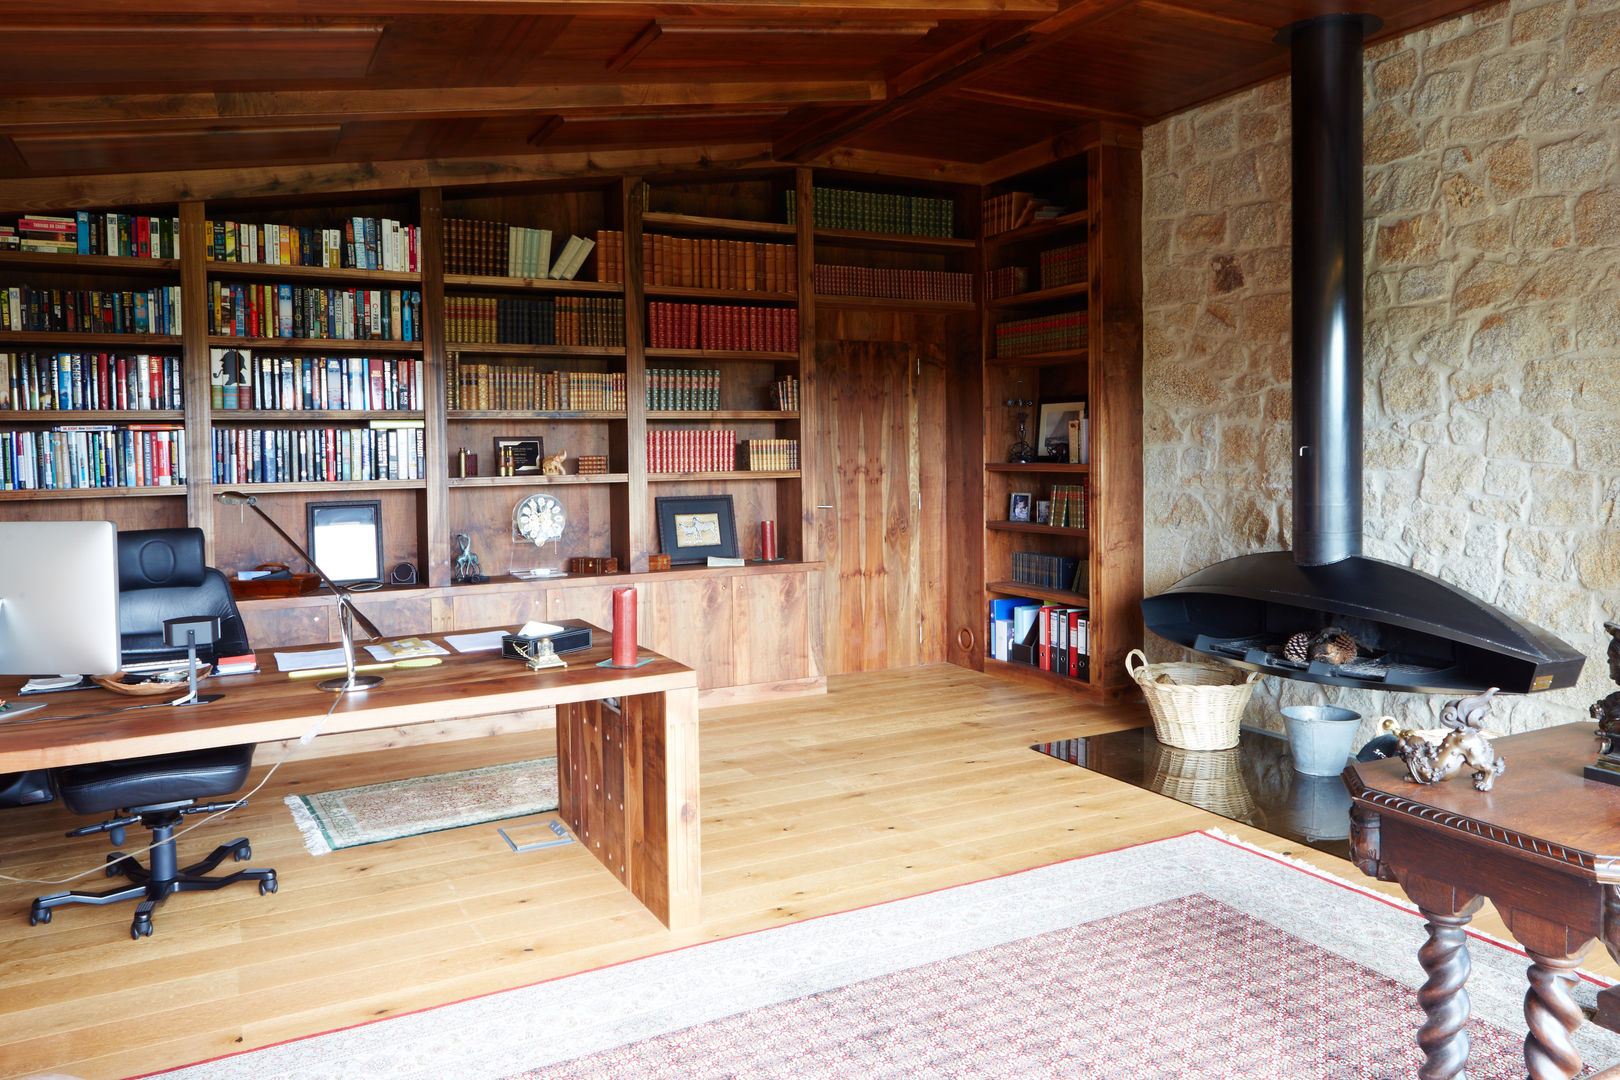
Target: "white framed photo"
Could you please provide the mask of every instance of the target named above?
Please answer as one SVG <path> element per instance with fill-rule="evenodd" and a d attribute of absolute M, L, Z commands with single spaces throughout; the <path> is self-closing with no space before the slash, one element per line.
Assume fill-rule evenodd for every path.
<path fill-rule="evenodd" d="M 1009 513 L 1008 521 L 1029 523 L 1032 519 L 1033 498 L 1031 493 L 1023 492 L 1013 492 L 1010 494 Z"/>

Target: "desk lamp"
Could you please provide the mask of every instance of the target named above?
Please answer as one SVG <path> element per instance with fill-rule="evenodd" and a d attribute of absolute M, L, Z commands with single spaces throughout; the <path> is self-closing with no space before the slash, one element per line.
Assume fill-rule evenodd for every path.
<path fill-rule="evenodd" d="M 256 497 L 235 491 L 216 493 L 216 499 L 226 505 L 245 506 L 251 508 L 301 557 L 309 564 L 337 597 L 340 614 L 340 631 L 346 671 L 344 676 L 321 681 L 316 685 L 321 689 L 334 692 L 364 691 L 383 683 L 382 676 L 356 673 L 354 643 L 351 619 L 358 620 L 369 637 L 379 641 L 383 635 L 376 625 L 354 606 L 349 590 L 333 581 L 308 553 L 257 504 Z"/>

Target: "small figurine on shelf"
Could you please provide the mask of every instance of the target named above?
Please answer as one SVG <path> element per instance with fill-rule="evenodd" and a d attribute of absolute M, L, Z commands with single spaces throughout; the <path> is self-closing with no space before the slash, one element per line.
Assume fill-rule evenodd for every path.
<path fill-rule="evenodd" d="M 1597 735 L 1600 756 L 1620 755 L 1620 689 L 1595 702 L 1590 706 L 1589 713 L 1597 723 Z M 1610 677 L 1613 682 L 1620 684 L 1620 623 L 1605 621 L 1604 628 L 1610 636 L 1607 654 Z"/>
<path fill-rule="evenodd" d="M 487 582 L 489 578 L 482 571 L 478 557 L 470 549 L 470 536 L 465 533 L 456 533 L 453 537 L 454 542 L 459 546 L 460 552 L 454 557 L 452 579 L 454 584 L 478 584 Z"/>
<path fill-rule="evenodd" d="M 1416 783 L 1427 784 L 1446 780 L 1466 766 L 1473 768 L 1474 787 L 1483 793 L 1492 790 L 1496 777 L 1505 773 L 1505 760 L 1496 755 L 1484 725 L 1490 711 L 1491 699 L 1499 688 L 1492 687 L 1480 695 L 1451 701 L 1443 707 L 1440 718 L 1446 732 L 1440 733 L 1400 729 L 1392 717 L 1383 717 L 1379 730 L 1397 737 L 1399 755 L 1407 765 L 1411 779 Z"/>
<path fill-rule="evenodd" d="M 560 476 L 565 474 L 564 464 L 567 454 L 566 450 L 562 450 L 545 456 L 542 461 L 542 474 L 550 476 Z"/>

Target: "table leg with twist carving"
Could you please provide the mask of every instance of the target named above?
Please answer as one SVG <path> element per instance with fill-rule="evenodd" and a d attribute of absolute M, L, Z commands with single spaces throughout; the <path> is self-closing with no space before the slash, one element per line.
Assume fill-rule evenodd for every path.
<path fill-rule="evenodd" d="M 1576 968 L 1585 950 L 1584 946 L 1579 952 L 1564 957 L 1550 957 L 1531 951 L 1532 964 L 1528 972 L 1530 987 L 1525 999 L 1524 1011 L 1529 1030 L 1525 1040 L 1525 1056 L 1531 1080 L 1569 1080 L 1581 1071 L 1582 1059 L 1570 1037 L 1585 1018 L 1572 993 Z"/>
<path fill-rule="evenodd" d="M 1471 1006 L 1465 987 L 1471 967 L 1465 928 L 1481 905 L 1477 898 L 1459 913 L 1444 913 L 1419 908 L 1426 920 L 1429 938 L 1419 951 L 1419 962 L 1429 976 L 1418 992 L 1418 1001 L 1427 1018 L 1418 1033 L 1418 1041 L 1425 1054 L 1425 1060 L 1419 1071 L 1420 1080 L 1451 1080 L 1465 1076 L 1469 1052 L 1469 1040 L 1465 1028 Z"/>

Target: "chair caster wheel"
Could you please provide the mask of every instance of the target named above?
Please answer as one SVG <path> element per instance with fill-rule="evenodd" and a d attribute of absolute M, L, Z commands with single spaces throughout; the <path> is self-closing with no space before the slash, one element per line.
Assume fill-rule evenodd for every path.
<path fill-rule="evenodd" d="M 259 890 L 262 896 L 264 895 L 278 892 L 278 885 L 276 881 L 272 879 L 260 881 Z"/>
<path fill-rule="evenodd" d="M 41 908 L 31 912 L 29 921 L 31 926 L 42 924 L 47 924 L 51 922 L 53 915 L 52 911 L 47 908 Z"/>
<path fill-rule="evenodd" d="M 249 860 L 252 856 L 251 848 L 248 844 L 235 849 L 234 860 L 240 862 Z"/>
<path fill-rule="evenodd" d="M 137 940 L 144 936 L 151 937 L 153 930 L 152 922 L 148 921 L 143 923 L 139 922 L 133 923 L 131 927 L 131 935 L 132 939 Z"/>
<path fill-rule="evenodd" d="M 120 875 L 120 870 L 119 865 L 126 856 L 121 852 L 115 852 L 106 856 L 106 865 L 104 870 L 106 877 L 115 877 Z"/>

